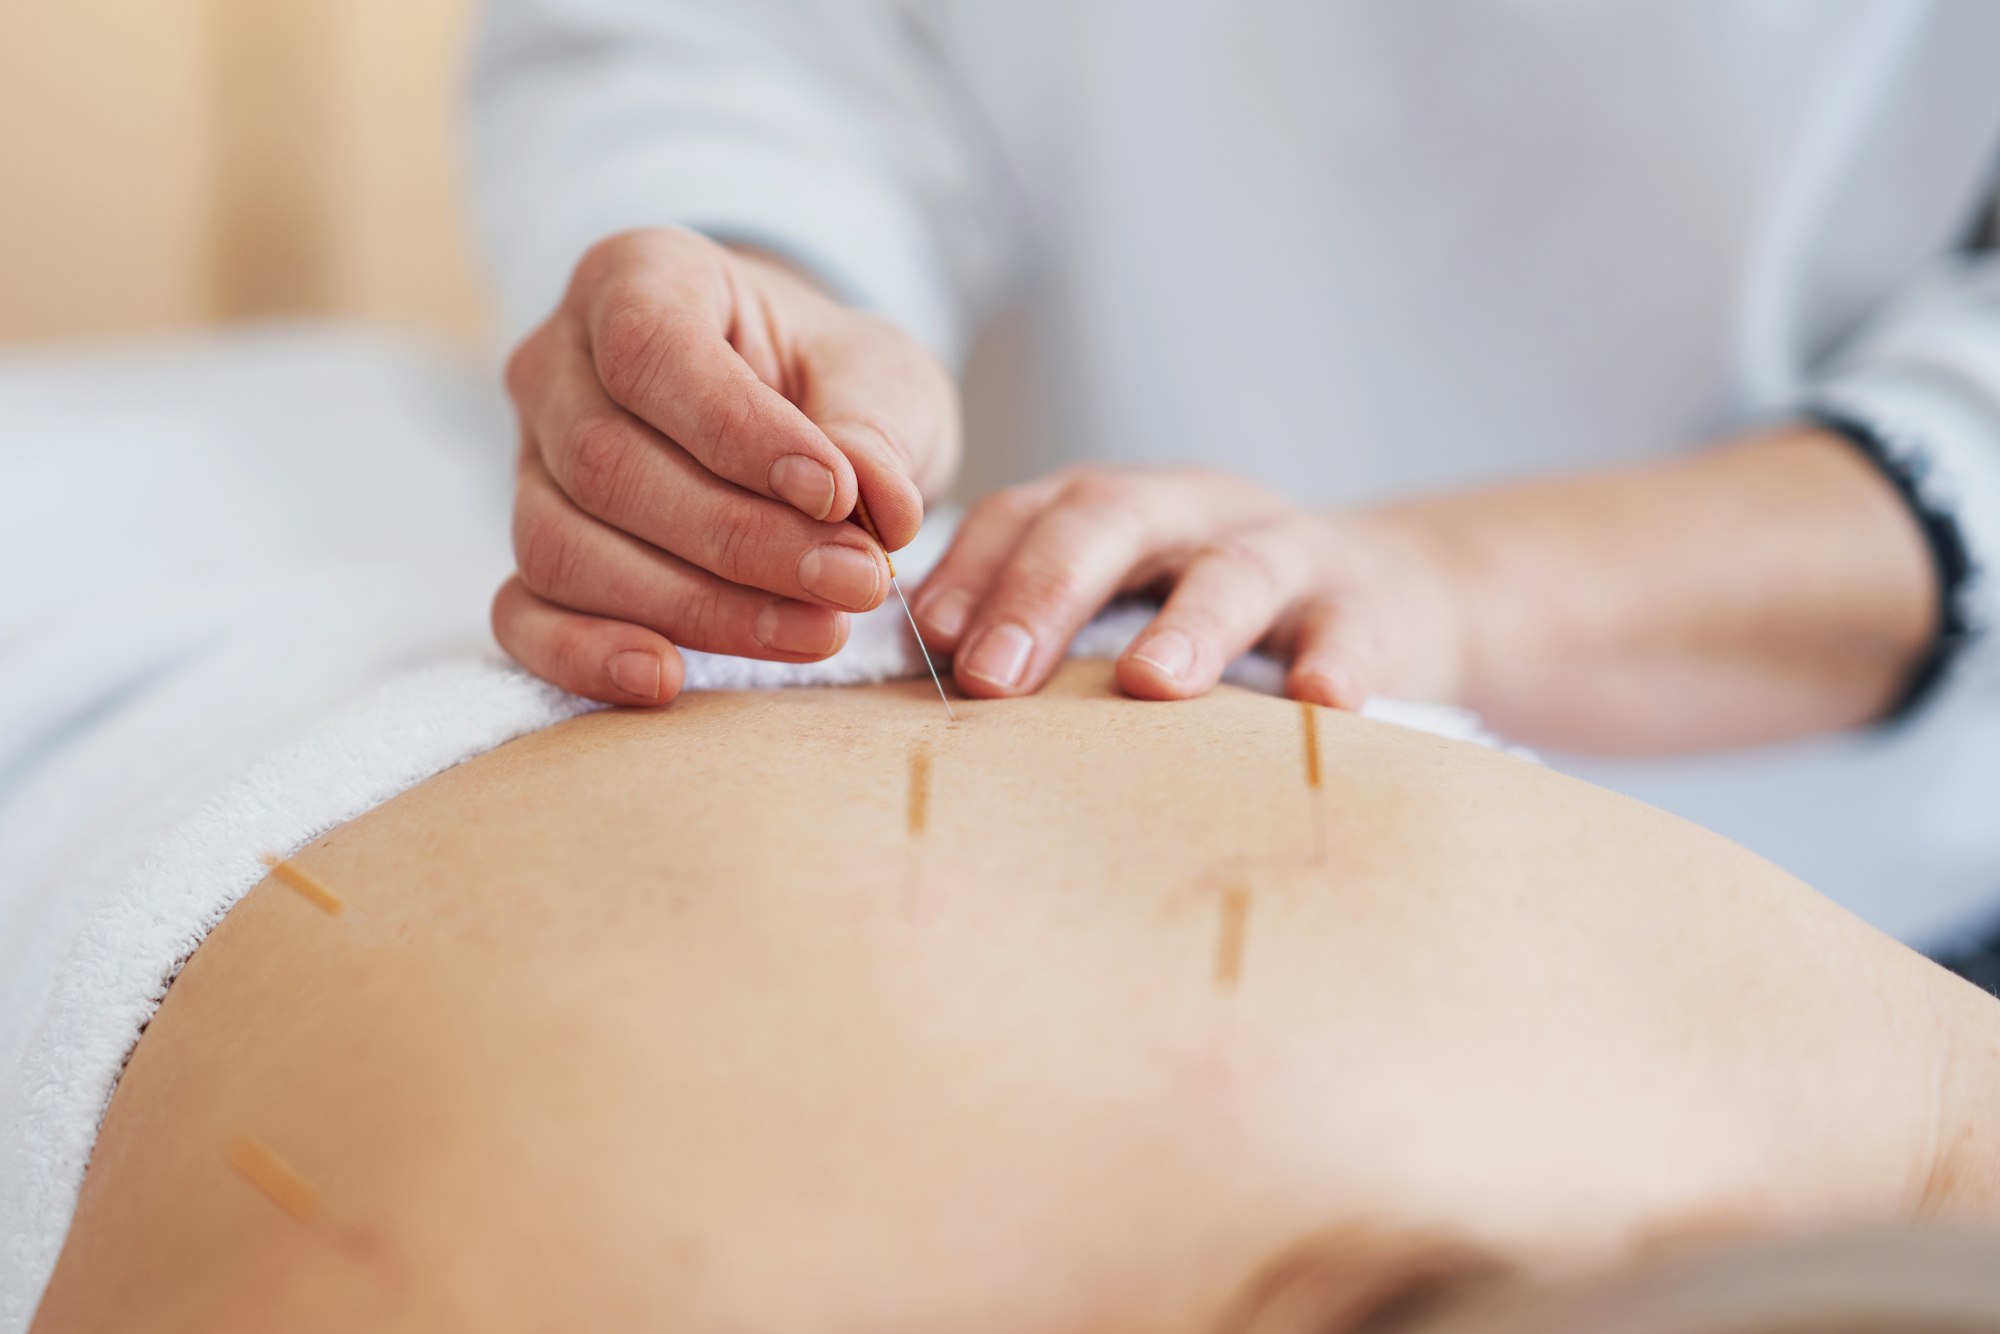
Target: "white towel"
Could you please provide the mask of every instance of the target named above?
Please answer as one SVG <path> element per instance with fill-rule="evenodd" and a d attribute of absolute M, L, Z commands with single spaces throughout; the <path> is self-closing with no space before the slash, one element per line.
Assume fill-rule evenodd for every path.
<path fill-rule="evenodd" d="M 589 707 L 504 663 L 483 635 L 484 602 L 504 566 L 504 467 L 487 447 L 479 413 L 439 402 L 470 383 L 464 371 L 429 358 L 413 376 L 408 346 L 295 332 L 192 349 L 145 349 L 87 362 L 52 361 L 0 379 L 0 411 L 35 448 L 7 461 L 42 470 L 48 485 L 0 507 L 0 562 L 49 576 L 0 595 L 6 678 L 0 693 L 0 1334 L 24 1331 L 62 1244 L 100 1120 L 124 1062 L 174 973 L 219 920 L 264 874 L 259 854 L 289 852 L 445 768 Z M 793 666 L 687 653 L 688 689 L 862 683 L 922 672 L 897 601 L 855 621 L 848 646 L 826 663 Z M 1450 735 L 1490 741 L 1463 711 L 1373 703 L 1370 714 Z M 1118 608 L 1087 629 L 1075 651 L 1092 657 L 1116 653 L 1144 623 L 1144 608 Z M 935 521 L 897 564 L 910 582 L 936 558 L 949 528 Z M 1277 664 L 1251 657 L 1231 667 L 1231 680 L 1268 690 L 1281 679 Z M 342 404 L 331 418 L 299 414 L 299 402 Z"/>

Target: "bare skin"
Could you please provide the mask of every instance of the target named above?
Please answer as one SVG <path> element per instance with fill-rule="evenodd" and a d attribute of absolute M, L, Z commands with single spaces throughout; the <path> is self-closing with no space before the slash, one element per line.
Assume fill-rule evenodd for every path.
<path fill-rule="evenodd" d="M 427 782 L 305 850 L 295 861 L 345 900 L 336 917 L 276 881 L 259 886 L 196 952 L 138 1047 L 111 1109 L 37 1330 L 709 1330 L 1202 1331 L 1258 1266 L 1306 1236 L 1346 1224 L 1445 1230 L 1532 1268 L 1561 1270 L 1716 1218 L 1756 1230 L 1927 1214 L 1990 1218 L 2000 1194 L 1978 1108 L 1995 1105 L 1994 1004 L 1728 843 L 1643 807 L 1502 755 L 1318 709 L 1318 814 L 1306 781 L 1301 706 L 1225 688 L 1173 710 L 1122 698 L 1107 663 L 1076 663 L 1030 699 L 968 702 L 949 727 L 921 686 L 686 696 L 660 712 L 595 714 L 516 742 Z M 298 1218 L 229 1163 L 247 1137 L 310 1191 Z"/>

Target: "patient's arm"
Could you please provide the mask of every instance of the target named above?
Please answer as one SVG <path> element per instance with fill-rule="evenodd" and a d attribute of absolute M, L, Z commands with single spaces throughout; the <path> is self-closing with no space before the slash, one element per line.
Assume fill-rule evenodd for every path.
<path fill-rule="evenodd" d="M 924 686 L 689 696 L 656 713 L 595 714 L 516 742 L 426 783 L 312 846 L 297 861 L 346 900 L 338 917 L 274 882 L 251 894 L 191 959 L 138 1048 L 110 1111 L 38 1332 L 115 1328 L 1172 1331 L 1204 1328 L 1252 1269 L 1304 1236 L 1349 1223 L 1445 1230 L 1532 1265 L 1605 1255 L 1657 1231 L 1721 1216 L 1754 1227 L 1989 1204 L 1965 1102 L 1990 1091 L 1992 1004 L 1730 844 L 1647 809 L 1508 757 L 1331 712 L 1315 713 L 1321 787 L 1308 786 L 1301 707 L 1232 690 L 1167 709 L 1119 699 L 1105 663 L 1083 663 L 1031 699 L 964 704 L 949 727 Z"/>

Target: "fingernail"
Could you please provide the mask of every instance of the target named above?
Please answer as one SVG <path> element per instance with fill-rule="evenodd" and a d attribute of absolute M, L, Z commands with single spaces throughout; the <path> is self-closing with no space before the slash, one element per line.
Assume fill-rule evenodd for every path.
<path fill-rule="evenodd" d="M 1192 644 L 1185 634 L 1176 630 L 1166 630 L 1153 635 L 1144 641 L 1131 655 L 1135 660 L 1146 663 L 1167 677 L 1176 681 L 1183 680 L 1193 663 L 1194 653 Z"/>
<path fill-rule="evenodd" d="M 874 557 L 856 547 L 843 544 L 827 544 L 810 549 L 800 558 L 796 571 L 799 582 L 807 592 L 841 606 L 858 610 L 873 604 L 879 591 L 880 567 Z"/>
<path fill-rule="evenodd" d="M 777 652 L 813 656 L 823 656 L 832 652 L 838 643 L 840 626 L 838 618 L 821 609 L 792 601 L 780 599 L 767 603 L 758 616 L 752 631 L 759 643 Z"/>
<path fill-rule="evenodd" d="M 618 689 L 633 697 L 650 702 L 658 702 L 661 690 L 662 669 L 658 654 L 631 649 L 613 654 L 608 661 L 608 675 Z"/>
<path fill-rule="evenodd" d="M 814 519 L 825 520 L 832 507 L 837 489 L 834 475 L 830 469 L 812 458 L 801 455 L 789 455 L 780 458 L 771 465 L 767 479 L 770 490 L 781 499 Z"/>
<path fill-rule="evenodd" d="M 985 631 L 975 642 L 966 657 L 964 668 L 969 674 L 1005 688 L 1019 686 L 1035 643 L 1027 630 L 1014 623 L 1001 623 Z"/>
<path fill-rule="evenodd" d="M 925 600 L 919 613 L 921 619 L 928 624 L 941 636 L 955 640 L 962 631 L 973 604 L 973 598 L 968 590 L 958 588 L 943 591 Z"/>

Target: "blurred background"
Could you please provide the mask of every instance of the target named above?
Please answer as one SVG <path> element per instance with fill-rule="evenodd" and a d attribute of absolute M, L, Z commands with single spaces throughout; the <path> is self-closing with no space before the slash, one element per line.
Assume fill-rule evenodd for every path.
<path fill-rule="evenodd" d="M 46 646 L 69 626 L 74 656 L 40 668 L 0 655 L 0 700 L 33 668 L 68 690 L 87 719 L 103 624 L 146 635 L 163 662 L 201 628 L 185 605 L 289 606 L 305 570 L 377 571 L 415 620 L 487 647 L 486 602 L 507 571 L 513 425 L 498 386 L 485 302 L 472 256 L 458 151 L 460 83 L 479 0 L 5 0 L 0 13 L 0 436 L 10 476 L 0 493 L 0 566 L 31 574 L 0 582 L 0 639 Z M 1941 714 L 1899 738 L 1837 737 L 1735 756 L 1644 765 L 1564 760 L 1566 767 L 1745 841 L 1896 935 L 1935 942 L 1993 908 L 1994 822 L 1986 723 Z M 1035 470 L 1096 426 L 1086 412 L 1062 419 L 1031 373 L 1048 347 L 1067 349 L 1065 319 L 1010 327 L 1004 314 L 971 359 L 965 389 L 975 446 L 955 496 L 965 501 Z M 1444 450 L 1366 450 L 1367 466 L 1408 482 L 1453 463 Z M 1977 776 L 1938 798 L 1936 753 L 1972 756 Z M 19 735 L 38 736 L 57 712 L 17 685 Z M 1136 442 L 1200 416 L 1146 410 L 1127 423 Z M 1875 840 L 1862 852 L 1826 833 L 1839 820 Z M 1487 376 L 1497 403 L 1519 403 L 1508 376 Z M 284 707 L 305 709 L 311 693 L 295 681 Z"/>
<path fill-rule="evenodd" d="M 259 318 L 316 315 L 355 318 L 474 344 L 482 328 L 482 304 L 465 237 L 453 127 L 459 68 L 475 0 L 8 0 L 0 73 L 0 341 L 12 345 L 157 333 Z"/>

